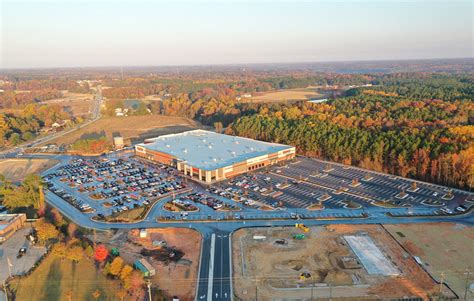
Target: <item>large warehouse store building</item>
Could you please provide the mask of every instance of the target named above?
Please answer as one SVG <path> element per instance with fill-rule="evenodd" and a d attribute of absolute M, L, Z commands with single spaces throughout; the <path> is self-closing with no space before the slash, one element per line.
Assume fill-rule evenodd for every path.
<path fill-rule="evenodd" d="M 154 161 L 174 166 L 185 174 L 203 182 L 209 183 L 222 180 L 253 170 L 293 158 L 295 154 L 295 147 L 273 143 L 269 143 L 246 138 L 221 134 L 203 130 L 193 130 L 177 134 L 164 135 L 156 138 L 148 139 L 143 143 L 135 146 L 135 155 Z"/>

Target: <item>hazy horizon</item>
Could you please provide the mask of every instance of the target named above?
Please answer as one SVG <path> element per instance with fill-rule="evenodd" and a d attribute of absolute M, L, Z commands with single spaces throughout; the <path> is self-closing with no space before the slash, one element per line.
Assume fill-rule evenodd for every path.
<path fill-rule="evenodd" d="M 473 58 L 472 2 L 466 1 L 380 1 L 297 2 L 243 1 L 232 2 L 214 1 L 179 2 L 157 1 L 120 2 L 102 1 L 95 3 L 77 0 L 41 2 L 37 1 L 15 2 L 8 0 L 1 2 L 0 68 L 27 68 L 170 66 L 232 65 L 284 63 L 302 63 L 428 59 Z"/>

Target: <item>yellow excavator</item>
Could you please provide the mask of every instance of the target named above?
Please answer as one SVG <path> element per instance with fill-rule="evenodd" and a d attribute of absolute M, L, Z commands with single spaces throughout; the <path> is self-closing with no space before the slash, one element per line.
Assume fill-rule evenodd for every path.
<path fill-rule="evenodd" d="M 302 223 L 296 223 L 295 226 L 296 227 L 300 229 L 305 232 L 309 232 L 310 230 L 309 228 Z"/>

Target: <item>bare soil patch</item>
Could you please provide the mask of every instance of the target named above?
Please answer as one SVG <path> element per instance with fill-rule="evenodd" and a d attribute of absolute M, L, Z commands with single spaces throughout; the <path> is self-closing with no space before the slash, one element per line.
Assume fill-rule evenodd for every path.
<path fill-rule="evenodd" d="M 154 137 L 165 134 L 180 132 L 197 128 L 199 125 L 194 121 L 186 118 L 169 116 L 155 115 L 147 115 L 145 116 L 111 117 L 105 117 L 85 127 L 64 136 L 55 139 L 52 143 L 61 144 L 70 144 L 80 139 L 95 138 L 105 135 L 111 143 L 114 136 L 122 136 L 127 144 L 133 141 L 140 142 L 147 138 Z"/>
<path fill-rule="evenodd" d="M 314 298 L 328 298 L 330 294 L 335 298 L 400 298 L 406 296 L 416 296 L 424 298 L 435 293 L 439 286 L 392 237 L 384 228 L 378 225 L 329 225 L 311 228 L 310 232 L 305 232 L 305 239 L 299 240 L 295 239 L 295 234 L 303 234 L 302 230 L 295 228 L 266 228 L 242 229 L 234 233 L 233 237 L 234 291 L 241 300 L 253 300 L 255 296 L 255 286 L 258 286 L 258 298 L 264 300 L 271 300 L 275 298 L 309 298 L 311 294 L 311 285 L 315 285 L 313 292 Z M 399 276 L 384 276 L 368 274 L 343 238 L 346 235 L 369 235 L 388 261 L 392 263 L 399 271 Z M 264 240 L 253 240 L 254 235 L 265 236 Z M 310 273 L 310 278 L 301 277 L 303 273 Z M 275 242 L 284 239 L 285 244 Z"/>
<path fill-rule="evenodd" d="M 42 104 L 56 104 L 62 106 L 64 110 L 74 116 L 79 116 L 83 117 L 89 115 L 93 106 L 93 101 L 94 97 L 93 94 L 77 93 L 64 92 L 64 97 L 56 99 L 53 99 L 42 102 Z"/>
<path fill-rule="evenodd" d="M 291 89 L 274 91 L 270 92 L 258 93 L 254 94 L 251 98 L 242 98 L 241 101 L 244 102 L 278 102 L 287 101 L 304 100 L 308 100 L 323 97 L 323 94 L 318 93 L 315 88 L 302 88 L 298 89 Z"/>
<path fill-rule="evenodd" d="M 133 230 L 129 232 L 127 242 L 124 243 L 123 239 L 116 242 L 120 250 L 121 256 L 128 262 L 132 262 L 138 258 L 145 257 L 153 266 L 156 270 L 156 275 L 151 278 L 153 286 L 160 288 L 167 296 L 178 296 L 180 300 L 189 301 L 193 300 L 196 292 L 196 288 L 201 246 L 201 235 L 195 230 L 184 228 L 167 228 L 163 229 L 147 229 L 147 238 L 139 238 L 139 230 Z"/>
<path fill-rule="evenodd" d="M 57 160 L 47 159 L 7 159 L 5 160 L 0 160 L 0 174 L 3 174 L 9 181 L 15 182 L 22 181 L 26 175 L 34 173 L 40 173 L 45 170 L 53 166 L 59 162 Z"/>

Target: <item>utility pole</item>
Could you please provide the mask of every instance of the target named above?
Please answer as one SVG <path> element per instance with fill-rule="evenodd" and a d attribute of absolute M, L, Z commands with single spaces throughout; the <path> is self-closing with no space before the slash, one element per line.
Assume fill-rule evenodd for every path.
<path fill-rule="evenodd" d="M 258 301 L 258 287 L 256 284 L 255 289 L 255 301 Z"/>
<path fill-rule="evenodd" d="M 148 293 L 149 297 L 149 301 L 152 301 L 151 288 L 151 282 L 148 278 L 147 283 Z"/>
<path fill-rule="evenodd" d="M 467 294 L 469 282 L 469 280 L 471 272 L 468 270 L 467 269 L 465 273 L 464 273 L 466 276 L 465 286 L 464 299 L 466 301 L 467 299 Z"/>
<path fill-rule="evenodd" d="M 311 299 L 309 300 L 313 301 L 313 296 L 314 286 L 314 282 L 311 287 Z"/>
<path fill-rule="evenodd" d="M 444 280 L 444 276 L 445 276 L 444 272 L 441 272 L 440 275 L 440 279 L 439 294 L 439 300 L 441 300 L 442 294 L 442 288 Z"/>

